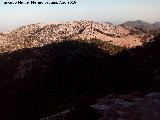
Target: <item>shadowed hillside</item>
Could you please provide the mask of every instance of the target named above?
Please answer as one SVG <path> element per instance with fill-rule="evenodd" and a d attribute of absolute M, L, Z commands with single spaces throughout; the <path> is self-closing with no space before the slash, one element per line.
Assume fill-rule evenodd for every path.
<path fill-rule="evenodd" d="M 95 42 L 83 41 L 65 41 L 58 43 L 54 43 L 40 48 L 26 49 L 15 51 L 11 53 L 5 53 L 1 54 L 0 59 L 0 79 L 1 77 L 0 86 L 0 91 L 1 101 L 0 108 L 1 114 L 0 116 L 4 119 L 10 120 L 14 119 L 18 120 L 39 119 L 45 115 L 45 116 L 49 113 L 53 113 L 65 108 L 69 104 L 74 104 L 80 96 L 91 95 L 96 93 L 97 89 L 101 87 L 101 81 L 105 79 L 105 63 L 111 58 L 110 54 L 114 54 L 123 49 L 123 48 L 118 46 L 114 46 L 111 44 L 102 42 L 98 40 L 93 41 Z"/>
<path fill-rule="evenodd" d="M 110 64 L 112 67 L 113 71 L 111 72 L 116 71 L 117 73 L 114 73 L 119 76 L 118 78 L 119 79 L 119 86 L 121 86 L 121 84 L 120 83 L 124 83 L 128 86 L 129 89 L 132 89 L 132 86 L 135 91 L 135 88 L 134 85 L 137 83 L 137 89 L 143 89 L 146 86 L 146 87 L 149 86 L 153 84 L 154 88 L 153 87 L 150 89 L 149 88 L 146 88 L 146 90 L 144 89 L 145 92 L 146 90 L 151 90 L 152 91 L 152 88 L 155 90 L 157 85 L 159 86 L 159 75 L 160 75 L 159 67 L 160 68 L 160 63 L 159 60 L 160 60 L 159 50 L 160 50 L 160 36 L 158 36 L 154 38 L 154 42 L 149 43 L 145 44 L 141 47 L 132 48 L 133 49 L 125 50 L 120 53 L 119 53 L 114 57 L 114 59 L 112 60 L 112 63 Z M 147 83 L 147 84 L 144 84 L 144 83 Z M 115 68 L 113 66 L 115 66 Z M 159 88 L 157 88 L 159 90 Z"/>
<path fill-rule="evenodd" d="M 44 46 L 39 48 L 25 49 L 20 50 L 9 53 L 3 53 L 0 57 L 0 98 L 1 96 L 0 105 L 0 117 L 4 120 L 37 120 L 46 116 L 57 113 L 67 108 L 78 108 L 83 105 L 89 115 L 94 112 L 87 110 L 86 106 L 91 104 L 100 97 L 113 93 L 121 94 L 120 93 L 140 92 L 145 93 L 153 91 L 159 91 L 160 76 L 160 64 L 159 60 L 160 58 L 159 53 L 160 49 L 159 45 L 160 41 L 158 36 L 155 41 L 144 46 L 122 51 L 124 48 L 107 43 L 103 43 L 97 40 L 97 42 L 85 41 L 64 41 Z"/>

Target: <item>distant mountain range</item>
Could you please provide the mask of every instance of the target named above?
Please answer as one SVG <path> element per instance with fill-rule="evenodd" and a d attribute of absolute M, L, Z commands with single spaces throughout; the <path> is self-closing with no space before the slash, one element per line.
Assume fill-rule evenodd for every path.
<path fill-rule="evenodd" d="M 141 20 L 136 20 L 138 21 L 129 21 L 122 24 L 122 25 L 127 26 L 138 28 L 143 30 L 146 31 L 160 30 L 160 22 L 156 22 L 152 24 Z"/>

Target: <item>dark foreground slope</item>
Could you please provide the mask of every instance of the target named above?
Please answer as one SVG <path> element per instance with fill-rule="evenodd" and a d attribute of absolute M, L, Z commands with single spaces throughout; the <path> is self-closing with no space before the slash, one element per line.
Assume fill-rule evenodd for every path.
<path fill-rule="evenodd" d="M 108 44 L 103 44 L 99 41 L 95 42 L 65 41 L 58 43 L 54 43 L 40 48 L 26 49 L 15 51 L 11 53 L 5 53 L 0 56 L 0 79 L 1 77 L 0 86 L 0 118 L 4 120 L 37 120 L 46 116 L 57 113 L 62 110 L 68 108 L 77 108 L 81 106 L 87 106 L 100 97 L 113 93 L 119 94 L 123 93 L 138 92 L 146 93 L 154 91 L 159 91 L 160 77 L 160 57 L 159 53 L 160 49 L 160 39 L 158 36 L 155 42 L 145 45 L 141 47 L 129 50 L 125 50 L 117 54 L 112 54 L 122 50 L 122 48 Z M 89 111 L 89 115 L 94 112 Z"/>
<path fill-rule="evenodd" d="M 55 113 L 67 107 L 72 106 L 69 104 L 75 104 L 80 98 L 84 98 L 80 96 L 86 96 L 94 94 L 101 86 L 102 80 L 105 80 L 105 64 L 110 59 L 110 55 L 122 50 L 122 48 L 117 46 L 102 42 L 97 40 L 93 42 L 73 41 L 65 41 L 58 43 L 54 43 L 40 48 L 26 49 L 15 51 L 11 53 L 7 53 L 1 54 L 0 59 L 0 79 L 1 77 L 0 86 L 0 117 L 4 120 L 14 120 L 12 119 L 21 120 L 35 120 L 47 115 L 51 113 Z"/>
<path fill-rule="evenodd" d="M 160 36 L 156 36 L 154 40 L 156 41 L 146 44 L 145 44 L 141 47 L 132 48 L 132 49 L 124 51 L 115 56 L 112 65 L 115 66 L 116 66 L 114 71 L 118 71 L 117 75 L 119 75 L 119 78 L 120 84 L 123 80 L 129 88 L 132 88 L 132 84 L 133 85 L 137 83 L 137 89 L 143 89 L 145 86 L 144 82 L 145 83 L 150 83 L 150 84 L 146 84 L 146 87 L 149 85 L 153 84 L 152 88 L 148 89 L 150 88 L 146 89 L 149 90 L 156 89 L 156 85 L 159 85 L 160 76 L 160 61 L 159 63 L 160 57 L 159 53 L 160 49 Z M 115 70 L 118 69 L 120 70 Z M 158 87 L 157 90 L 159 89 Z"/>

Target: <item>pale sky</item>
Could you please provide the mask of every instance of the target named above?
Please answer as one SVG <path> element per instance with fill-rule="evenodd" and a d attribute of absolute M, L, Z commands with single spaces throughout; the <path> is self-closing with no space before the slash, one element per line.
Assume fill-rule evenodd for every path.
<path fill-rule="evenodd" d="M 160 0 L 76 0 L 77 4 L 75 5 L 30 5 L 32 4 L 26 5 L 6 5 L 2 3 L 5 1 L 17 1 L 15 0 L 0 0 L 0 32 L 4 32 L 20 26 L 21 26 L 34 23 L 48 23 L 61 21 L 86 20 L 92 20 L 102 22 L 111 22 L 117 24 L 127 21 L 136 20 L 143 20 L 148 22 L 152 22 L 160 21 Z M 33 1 L 31 0 L 20 0 L 24 2 L 29 1 Z M 47 0 L 50 1 L 61 1 L 59 0 Z M 37 1 L 41 1 L 43 2 L 45 0 L 34 0 Z M 69 0 L 60 0 L 63 1 L 71 1 Z"/>

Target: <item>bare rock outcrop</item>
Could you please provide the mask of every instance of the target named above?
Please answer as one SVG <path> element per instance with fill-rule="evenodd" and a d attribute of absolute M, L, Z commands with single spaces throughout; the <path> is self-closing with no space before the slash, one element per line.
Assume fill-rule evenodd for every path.
<path fill-rule="evenodd" d="M 78 115 L 78 117 L 73 116 L 73 113 L 79 115 L 80 114 L 82 114 L 83 118 L 80 119 L 82 120 L 86 120 L 86 118 L 90 118 L 94 116 L 94 119 L 97 120 L 159 120 L 160 116 L 160 93 L 150 93 L 146 95 L 137 94 L 115 95 L 109 95 L 101 99 L 97 100 L 97 103 L 88 107 L 87 106 L 84 110 L 84 107 L 78 110 L 74 109 L 70 110 L 66 110 L 62 112 L 52 116 L 41 119 L 42 120 L 76 120 L 80 120 Z M 87 111 L 83 111 L 86 109 L 87 109 Z"/>
<path fill-rule="evenodd" d="M 99 120 L 159 120 L 160 116 L 160 93 L 151 93 L 145 96 L 141 95 L 128 95 L 108 96 L 99 100 L 98 100 L 97 104 L 91 106 L 97 111 L 97 112 L 101 114 L 101 116 Z"/>

